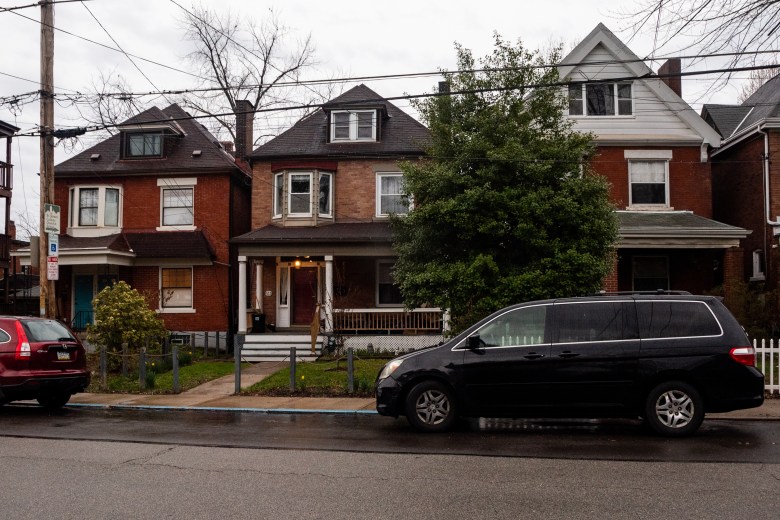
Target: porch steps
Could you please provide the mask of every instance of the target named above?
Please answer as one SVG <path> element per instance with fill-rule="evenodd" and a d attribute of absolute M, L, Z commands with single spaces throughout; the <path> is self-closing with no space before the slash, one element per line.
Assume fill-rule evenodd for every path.
<path fill-rule="evenodd" d="M 296 361 L 314 361 L 322 351 L 323 336 L 318 336 L 315 347 L 317 354 L 311 352 L 311 336 L 307 334 L 282 334 L 267 333 L 263 334 L 246 334 L 241 352 L 241 358 L 249 362 L 270 361 L 289 361 L 291 347 L 296 347 Z"/>

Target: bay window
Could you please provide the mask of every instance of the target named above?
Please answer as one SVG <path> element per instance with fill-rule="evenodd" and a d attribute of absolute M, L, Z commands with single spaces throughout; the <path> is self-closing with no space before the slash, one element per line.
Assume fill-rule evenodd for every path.
<path fill-rule="evenodd" d="M 96 236 L 115 233 L 121 225 L 121 199 L 120 188 L 108 186 L 76 186 L 69 189 L 69 211 L 68 226 L 71 233 L 75 236 Z"/>

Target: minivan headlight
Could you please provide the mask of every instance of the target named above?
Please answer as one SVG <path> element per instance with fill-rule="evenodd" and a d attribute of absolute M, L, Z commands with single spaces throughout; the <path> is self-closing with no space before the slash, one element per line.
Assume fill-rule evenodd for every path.
<path fill-rule="evenodd" d="M 378 378 L 380 380 L 384 379 L 388 377 L 396 370 L 401 366 L 403 360 L 392 360 L 385 365 L 381 371 Z"/>

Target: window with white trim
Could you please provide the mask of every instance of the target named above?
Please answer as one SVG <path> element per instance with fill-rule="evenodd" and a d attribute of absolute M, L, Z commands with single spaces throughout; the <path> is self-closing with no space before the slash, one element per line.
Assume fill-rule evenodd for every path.
<path fill-rule="evenodd" d="M 763 251 L 764 250 L 758 249 L 753 251 L 752 256 L 752 275 L 749 281 L 760 281 L 765 280 L 765 269 L 764 267 L 765 263 Z"/>
<path fill-rule="evenodd" d="M 630 206 L 669 206 L 668 196 L 669 192 L 668 181 L 668 160 L 629 160 L 629 183 L 630 187 L 629 202 Z"/>
<path fill-rule="evenodd" d="M 70 210 L 69 215 L 69 228 L 119 228 L 121 219 L 121 200 L 119 188 L 107 186 L 78 186 L 69 189 Z"/>
<path fill-rule="evenodd" d="M 333 173 L 315 170 L 314 172 L 306 171 L 302 172 L 294 171 L 279 172 L 274 175 L 273 204 L 273 218 L 280 218 L 284 216 L 293 217 L 311 217 L 315 210 L 319 217 L 332 218 L 333 214 Z"/>
<path fill-rule="evenodd" d="M 175 268 L 160 268 L 160 289 L 161 293 L 160 302 L 161 309 L 191 309 L 193 306 L 193 271 L 191 267 L 177 267 Z"/>
<path fill-rule="evenodd" d="M 376 216 L 388 216 L 392 214 L 402 215 L 409 213 L 410 203 L 408 198 L 405 194 L 405 190 L 403 174 L 399 172 L 379 172 L 376 178 Z"/>
<path fill-rule="evenodd" d="M 399 306 L 403 304 L 400 288 L 395 283 L 392 272 L 393 267 L 395 263 L 393 260 L 379 260 L 377 263 L 377 306 Z"/>
<path fill-rule="evenodd" d="M 197 184 L 197 178 L 159 178 L 156 183 L 160 189 L 160 226 L 157 230 L 187 230 L 194 229 L 194 191 Z"/>
<path fill-rule="evenodd" d="M 576 116 L 628 116 L 633 115 L 632 83 L 628 82 L 618 82 L 616 83 L 573 83 L 568 86 L 569 115 Z"/>
<path fill-rule="evenodd" d="M 376 141 L 376 110 L 350 110 L 348 111 L 332 111 L 330 114 L 331 119 L 330 138 L 331 142 L 346 141 Z"/>

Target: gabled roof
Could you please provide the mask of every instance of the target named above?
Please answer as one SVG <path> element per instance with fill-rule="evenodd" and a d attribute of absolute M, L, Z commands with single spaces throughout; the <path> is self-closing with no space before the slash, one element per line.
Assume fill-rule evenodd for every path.
<path fill-rule="evenodd" d="M 162 158 L 121 159 L 121 139 L 118 133 L 90 148 L 64 161 L 55 167 L 55 177 L 102 176 L 149 173 L 170 173 L 183 172 L 192 173 L 215 171 L 240 171 L 249 176 L 221 146 L 216 138 L 205 129 L 198 121 L 175 103 L 164 109 L 153 107 L 131 118 L 119 125 L 121 130 L 146 129 L 153 128 L 163 130 L 170 136 L 165 141 L 176 141 L 170 146 L 166 143 L 166 156 Z M 196 150 L 200 150 L 200 154 L 193 154 Z"/>
<path fill-rule="evenodd" d="M 422 155 L 430 140 L 429 132 L 423 125 L 369 88 L 361 84 L 328 102 L 315 112 L 301 119 L 288 130 L 256 149 L 251 155 L 252 160 L 294 157 L 338 157 L 417 156 Z M 327 142 L 328 114 L 330 110 L 346 108 L 376 108 L 386 115 L 377 122 L 381 125 L 381 139 L 377 142 L 347 142 L 331 143 Z"/>
<path fill-rule="evenodd" d="M 765 83 L 740 105 L 723 105 L 705 104 L 702 109 L 702 115 L 713 127 L 720 131 L 726 141 L 735 139 L 739 136 L 751 134 L 761 124 L 774 119 L 780 120 L 780 73 Z"/>
<path fill-rule="evenodd" d="M 715 147 L 719 146 L 721 141 L 719 134 L 715 131 L 676 93 L 665 83 L 661 80 L 656 78 L 643 78 L 654 73 L 649 67 L 601 22 L 562 60 L 558 68 L 559 76 L 562 81 L 585 81 L 599 79 L 613 79 L 608 76 L 604 78 L 593 77 L 583 78 L 573 76 L 582 64 L 588 62 L 588 58 L 597 47 L 603 48 L 626 72 L 624 78 L 633 78 L 647 87 L 659 100 L 665 104 L 670 114 L 674 114 L 705 143 Z"/>

